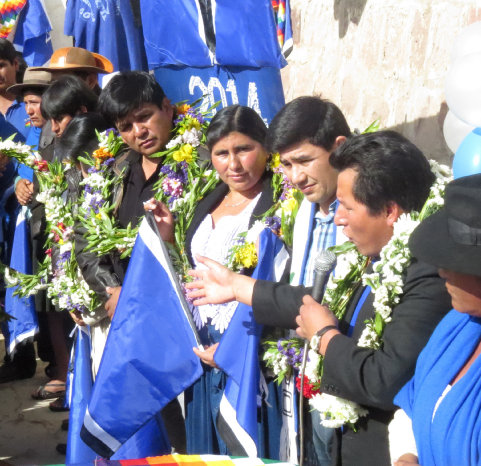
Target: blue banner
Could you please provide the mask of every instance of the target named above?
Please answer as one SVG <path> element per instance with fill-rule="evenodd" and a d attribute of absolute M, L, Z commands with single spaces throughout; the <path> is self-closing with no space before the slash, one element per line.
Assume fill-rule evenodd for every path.
<path fill-rule="evenodd" d="M 131 5 L 135 3 L 128 0 L 107 0 L 101 1 L 69 0 L 67 4 L 64 27 L 64 34 L 74 36 L 75 46 L 84 48 L 92 52 L 99 53 L 111 61 L 116 71 L 137 70 L 147 70 L 147 63 L 143 39 L 143 35 L 139 12 L 134 12 Z"/>
<path fill-rule="evenodd" d="M 29 339 L 33 340 L 34 335 L 38 332 L 38 323 L 33 296 L 23 298 L 18 296 L 14 296 L 14 292 L 18 289 L 18 286 L 6 289 L 5 306 L 6 312 L 15 318 L 3 324 L 2 328 L 6 342 L 6 347 L 9 354 L 13 354 L 17 344 L 25 340 Z M 32 265 L 30 251 L 30 237 L 26 217 L 26 212 L 27 208 L 23 207 L 18 216 L 15 231 L 10 265 L 13 269 L 25 274 L 32 274 Z"/>
<path fill-rule="evenodd" d="M 250 69 L 235 67 L 228 67 L 214 66 L 207 68 L 179 67 L 166 67 L 158 68 L 154 71 L 156 79 L 160 84 L 171 101 L 175 103 L 184 100 L 192 101 L 202 99 L 202 111 L 212 105 L 220 101 L 219 109 L 233 104 L 245 105 L 254 109 L 264 120 L 268 124 L 285 103 L 280 73 L 279 69 L 275 68 Z"/>
<path fill-rule="evenodd" d="M 141 0 L 142 20 L 149 68 L 172 65 L 181 66 L 206 67 L 216 64 L 224 66 L 235 66 L 255 68 L 271 67 L 281 68 L 287 64 L 278 45 L 275 19 L 271 0 L 245 0 L 241 1 L 209 0 Z"/>

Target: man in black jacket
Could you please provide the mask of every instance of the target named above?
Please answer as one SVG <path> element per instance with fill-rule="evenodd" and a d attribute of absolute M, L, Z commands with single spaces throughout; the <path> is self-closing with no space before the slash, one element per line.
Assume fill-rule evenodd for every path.
<path fill-rule="evenodd" d="M 172 135 L 174 109 L 161 87 L 152 76 L 144 72 L 131 71 L 117 74 L 110 81 L 99 97 L 98 109 L 108 122 L 116 126 L 123 140 L 128 146 L 128 150 L 117 157 L 113 170 L 118 174 L 122 174 L 122 182 L 113 194 L 114 214 L 120 226 L 124 229 L 129 224 L 134 228 L 144 214 L 143 203 L 154 196 L 153 184 L 158 180 L 163 158 L 151 158 L 154 153 L 164 150 Z M 120 260 L 120 255 L 111 254 L 100 257 L 93 253 L 85 250 L 86 244 L 79 229 L 76 233 L 76 257 L 83 276 L 89 286 L 105 304 L 105 309 L 111 318 L 115 312 L 129 259 Z M 179 453 L 185 451 L 185 430 L 180 406 L 177 400 L 173 400 L 161 412 L 172 444 Z"/>
<path fill-rule="evenodd" d="M 235 299 L 252 305 L 256 319 L 260 323 L 293 328 L 298 327 L 298 334 L 309 339 L 321 330 L 322 336 L 319 351 L 325 357 L 320 391 L 359 403 L 368 409 L 368 415 L 358 422 L 356 432 L 346 426 L 337 432 L 332 459 L 333 464 L 354 465 L 390 465 L 387 437 L 387 426 L 393 415 L 393 399 L 396 393 L 413 374 L 417 357 L 435 327 L 451 306 L 443 281 L 438 275 L 436 269 L 413 258 L 403 277 L 403 287 L 399 303 L 392 308 L 392 320 L 386 324 L 380 348 L 376 350 L 358 346 L 358 341 L 365 327 L 365 320 L 374 317 L 373 293 L 364 293 L 365 289 L 360 287 L 353 296 L 345 314 L 339 323 L 329 309 L 316 303 L 309 295 L 310 290 L 302 286 L 296 287 L 237 276 L 206 260 L 211 272 L 203 272 L 201 282 L 207 279 L 209 288 L 199 290 L 196 294 L 200 299 L 193 304 L 210 303 L 215 292 L 219 300 Z M 403 213 L 419 210 L 423 206 L 434 178 L 428 163 L 419 149 L 399 134 L 389 131 L 352 137 L 331 155 L 330 164 L 339 171 L 337 195 L 340 204 L 334 220 L 363 255 L 376 259 L 393 234 L 394 224 Z M 216 291 L 215 282 L 223 284 Z"/>

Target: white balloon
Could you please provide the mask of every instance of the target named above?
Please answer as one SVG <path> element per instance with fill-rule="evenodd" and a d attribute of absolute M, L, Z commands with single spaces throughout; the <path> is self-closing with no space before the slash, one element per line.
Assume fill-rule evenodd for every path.
<path fill-rule="evenodd" d="M 474 53 L 481 53 L 481 22 L 475 22 L 467 27 L 455 38 L 451 54 L 451 60 L 452 62 L 458 58 Z"/>
<path fill-rule="evenodd" d="M 447 74 L 445 90 L 446 100 L 450 110 L 460 119 L 466 123 L 477 127 L 481 127 L 481 53 L 476 53 L 457 58 L 453 63 Z"/>
<path fill-rule="evenodd" d="M 461 143 L 465 138 L 474 128 L 474 126 L 469 125 L 464 122 L 455 116 L 454 112 L 448 111 L 443 124 L 443 132 L 446 143 L 451 151 L 455 153 Z"/>

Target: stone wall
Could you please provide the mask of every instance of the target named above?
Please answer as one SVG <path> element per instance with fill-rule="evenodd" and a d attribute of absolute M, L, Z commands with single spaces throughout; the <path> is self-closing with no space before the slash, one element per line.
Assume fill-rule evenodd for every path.
<path fill-rule="evenodd" d="M 287 102 L 300 95 L 320 95 L 336 103 L 344 112 L 352 128 L 363 129 L 376 119 L 380 119 L 382 127 L 400 131 L 418 145 L 428 157 L 448 162 L 451 154 L 444 141 L 442 126 L 447 109 L 444 99 L 444 79 L 450 63 L 451 48 L 455 37 L 465 26 L 481 19 L 481 1 L 471 0 L 291 0 L 294 37 L 294 50 L 288 58 L 288 66 L 281 71 Z"/>

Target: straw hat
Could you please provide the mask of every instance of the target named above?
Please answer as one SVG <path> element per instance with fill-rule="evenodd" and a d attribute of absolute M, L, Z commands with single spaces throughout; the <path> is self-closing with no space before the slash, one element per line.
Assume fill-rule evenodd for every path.
<path fill-rule="evenodd" d="M 10 86 L 6 91 L 17 95 L 22 93 L 24 89 L 29 88 L 44 88 L 48 87 L 52 80 L 52 76 L 50 72 L 42 71 L 35 70 L 31 68 L 27 68 L 24 75 L 23 82 Z"/>
<path fill-rule="evenodd" d="M 50 65 L 41 67 L 35 67 L 31 69 L 42 71 L 73 70 L 92 72 L 93 73 L 111 73 L 113 70 L 113 64 L 106 58 L 99 54 L 93 53 L 85 49 L 77 47 L 65 47 L 57 50 L 52 54 L 50 61 Z"/>

